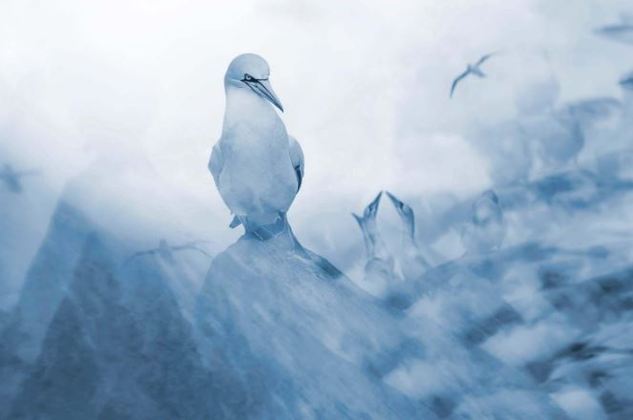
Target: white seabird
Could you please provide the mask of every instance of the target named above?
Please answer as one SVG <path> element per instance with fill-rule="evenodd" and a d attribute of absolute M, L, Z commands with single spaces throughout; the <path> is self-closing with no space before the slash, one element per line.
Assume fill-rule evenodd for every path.
<path fill-rule="evenodd" d="M 470 75 L 476 76 L 479 78 L 485 78 L 486 74 L 481 70 L 481 65 L 496 53 L 491 53 L 483 56 L 474 64 L 468 64 L 466 70 L 456 78 L 454 80 L 452 83 L 449 97 L 453 98 L 452 97 L 457 86 L 463 79 Z"/>
<path fill-rule="evenodd" d="M 430 267 L 430 264 L 423 254 L 415 239 L 415 217 L 413 209 L 408 205 L 389 192 L 387 190 L 387 194 L 400 217 L 404 229 L 402 239 L 402 251 L 399 256 L 398 261 L 402 275 L 406 279 L 416 279 L 423 275 Z"/>
<path fill-rule="evenodd" d="M 379 232 L 376 219 L 379 206 L 382 195 L 382 190 L 368 206 L 364 210 L 362 216 L 352 213 L 362 232 L 363 236 L 367 260 L 364 269 L 364 284 L 369 292 L 376 296 L 385 297 L 391 288 L 396 277 L 394 271 L 394 261 L 387 248 Z"/>
<path fill-rule="evenodd" d="M 209 169 L 222 198 L 234 216 L 231 228 L 243 224 L 247 233 L 253 233 L 263 239 L 276 234 L 286 226 L 286 213 L 291 205 L 301 185 L 304 173 L 304 157 L 299 143 L 287 133 L 285 126 L 274 108 L 284 111 L 281 103 L 274 92 L 269 81 L 269 66 L 263 58 L 254 54 L 244 54 L 237 57 L 230 63 L 224 78 L 226 101 L 222 135 L 213 148 L 209 163 Z"/>

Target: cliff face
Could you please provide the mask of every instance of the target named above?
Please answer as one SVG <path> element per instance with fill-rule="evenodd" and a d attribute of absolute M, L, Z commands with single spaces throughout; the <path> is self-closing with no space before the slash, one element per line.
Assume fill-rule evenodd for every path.
<path fill-rule="evenodd" d="M 182 315 L 176 300 L 161 272 L 152 261 L 121 270 L 112 256 L 117 245 L 102 239 L 97 235 L 90 235 L 85 241 L 66 294 L 54 315 L 43 341 L 42 349 L 13 403 L 9 418 L 62 418 L 67 419 L 112 418 L 165 419 L 171 418 L 194 419 L 208 418 L 218 409 L 213 402 L 215 393 L 212 378 L 203 367 L 196 348 L 191 327 Z"/>
<path fill-rule="evenodd" d="M 283 235 L 264 242 L 245 236 L 214 259 L 199 297 L 196 314 L 203 339 L 201 350 L 211 370 L 232 371 L 246 392 L 238 403 L 244 407 L 242 414 L 252 418 L 292 418 L 296 417 L 351 418 L 412 418 L 416 412 L 418 416 L 432 415 L 423 407 L 417 407 L 409 400 L 383 384 L 380 378 L 387 360 L 386 350 L 397 346 L 404 338 L 399 332 L 394 318 L 320 257 L 298 248 L 290 235 Z"/>

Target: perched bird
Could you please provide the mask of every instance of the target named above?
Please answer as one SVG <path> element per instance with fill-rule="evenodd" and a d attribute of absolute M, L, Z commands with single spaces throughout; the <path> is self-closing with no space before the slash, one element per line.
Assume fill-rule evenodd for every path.
<path fill-rule="evenodd" d="M 282 104 L 274 92 L 269 81 L 269 66 L 263 58 L 254 54 L 244 54 L 235 58 L 228 67 L 224 80 L 226 103 L 222 135 L 213 148 L 209 163 L 209 169 L 222 198 L 235 217 L 229 226 L 234 227 L 243 224 L 247 233 L 253 233 L 262 240 L 276 235 L 287 226 L 286 215 L 302 183 L 304 172 L 304 158 L 302 150 L 297 140 L 288 135 L 284 124 L 273 107 L 283 111 Z"/>
<path fill-rule="evenodd" d="M 470 75 L 476 76 L 479 78 L 483 78 L 487 76 L 481 69 L 481 65 L 496 53 L 491 53 L 483 56 L 474 64 L 468 64 L 466 70 L 455 79 L 452 84 L 449 97 L 453 98 L 452 97 L 457 86 L 463 79 Z"/>
<path fill-rule="evenodd" d="M 481 195 L 474 203 L 472 207 L 472 216 L 471 223 L 465 227 L 462 233 L 462 242 L 467 254 L 481 254 L 493 251 L 500 247 L 505 236 L 505 226 L 502 208 L 501 208 L 498 197 L 494 191 L 488 190 Z"/>
<path fill-rule="evenodd" d="M 149 255 L 156 255 L 166 261 L 170 262 L 174 262 L 173 252 L 188 250 L 196 251 L 212 259 L 212 256 L 197 245 L 204 242 L 202 241 L 195 241 L 176 246 L 170 246 L 166 239 L 161 239 L 157 248 L 137 252 L 132 255 L 126 260 L 125 264 L 138 257 Z"/>
<path fill-rule="evenodd" d="M 626 44 L 633 45 L 633 16 L 625 14 L 620 15 L 620 22 L 618 23 L 607 25 L 596 29 L 595 32 L 614 41 L 621 42 Z"/>
<path fill-rule="evenodd" d="M 398 262 L 404 279 L 415 279 L 420 277 L 424 272 L 430 268 L 430 264 L 424 256 L 415 239 L 415 217 L 413 209 L 388 191 L 387 194 L 399 215 L 404 228 L 402 240 L 402 250 L 399 255 Z"/>
<path fill-rule="evenodd" d="M 394 273 L 394 261 L 381 237 L 377 227 L 376 218 L 382 194 L 382 190 L 369 205 L 365 208 L 362 216 L 352 213 L 353 216 L 358 223 L 363 235 L 367 260 L 364 269 L 366 284 L 372 293 L 376 295 L 384 296 L 392 284 L 395 278 Z"/>
<path fill-rule="evenodd" d="M 21 179 L 26 176 L 35 175 L 39 174 L 39 172 L 34 170 L 22 171 L 18 171 L 14 170 L 10 164 L 4 164 L 3 170 L 0 173 L 0 178 L 5 184 L 8 190 L 13 193 L 20 194 L 23 190 Z"/>

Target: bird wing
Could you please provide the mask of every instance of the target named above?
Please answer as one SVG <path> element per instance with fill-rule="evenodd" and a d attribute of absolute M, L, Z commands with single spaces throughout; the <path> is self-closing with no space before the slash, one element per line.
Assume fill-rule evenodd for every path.
<path fill-rule="evenodd" d="M 292 165 L 295 171 L 297 178 L 298 186 L 297 191 L 301 188 L 302 182 L 304 175 L 304 171 L 305 167 L 304 162 L 304 155 L 301 147 L 297 140 L 293 137 L 289 135 L 289 153 Z"/>
<path fill-rule="evenodd" d="M 454 80 L 452 84 L 449 97 L 452 97 L 457 86 L 459 82 L 467 76 L 470 72 L 470 70 L 468 69 L 465 71 Z"/>
<path fill-rule="evenodd" d="M 220 141 L 214 145 L 210 158 L 208 165 L 209 170 L 213 177 L 215 183 L 219 188 L 219 178 L 223 168 L 224 164 L 224 159 L 222 151 Z"/>
<path fill-rule="evenodd" d="M 477 67 L 484 63 L 486 61 L 491 57 L 497 53 L 494 52 L 492 53 L 487 54 L 483 56 L 482 56 L 476 64 L 475 66 Z"/>

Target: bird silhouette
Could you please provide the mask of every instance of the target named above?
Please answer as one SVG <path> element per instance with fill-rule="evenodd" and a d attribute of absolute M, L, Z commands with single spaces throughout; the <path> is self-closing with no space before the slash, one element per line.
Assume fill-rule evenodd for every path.
<path fill-rule="evenodd" d="M 136 252 L 126 259 L 125 264 L 130 263 L 133 259 L 144 256 L 157 256 L 168 262 L 173 262 L 175 261 L 173 253 L 180 251 L 185 251 L 189 250 L 196 251 L 210 258 L 213 258 L 210 254 L 198 246 L 200 244 L 205 243 L 205 241 L 195 241 L 175 246 L 170 245 L 167 240 L 161 238 L 157 248 Z"/>
<path fill-rule="evenodd" d="M 296 139 L 288 135 L 284 124 L 274 108 L 284 110 L 269 81 L 269 66 L 263 58 L 254 54 L 244 54 L 235 58 L 229 65 L 224 78 L 226 103 L 222 135 L 213 148 L 209 163 L 209 169 L 222 198 L 229 209 L 235 216 L 230 227 L 244 226 L 246 233 L 251 233 L 263 240 L 276 236 L 287 227 L 286 214 L 302 184 L 304 173 L 304 158 L 302 150 Z"/>
<path fill-rule="evenodd" d="M 414 279 L 418 278 L 422 275 L 430 268 L 430 264 L 415 240 L 415 217 L 413 209 L 387 190 L 386 194 L 390 199 L 400 217 L 403 226 L 402 247 L 402 252 L 398 254 L 397 259 L 404 279 Z"/>
<path fill-rule="evenodd" d="M 452 98 L 456 89 L 457 85 L 464 79 L 468 76 L 471 75 L 475 76 L 479 78 L 485 78 L 486 74 L 481 70 L 481 65 L 494 55 L 497 53 L 491 53 L 483 56 L 474 64 L 468 64 L 466 70 L 456 78 L 454 80 L 452 83 L 449 97 Z"/>
<path fill-rule="evenodd" d="M 21 179 L 27 176 L 38 175 L 40 171 L 30 170 L 22 171 L 18 171 L 14 170 L 10 164 L 4 164 L 1 172 L 0 173 L 0 180 L 3 181 L 8 190 L 13 193 L 18 194 L 23 191 L 23 185 Z"/>

